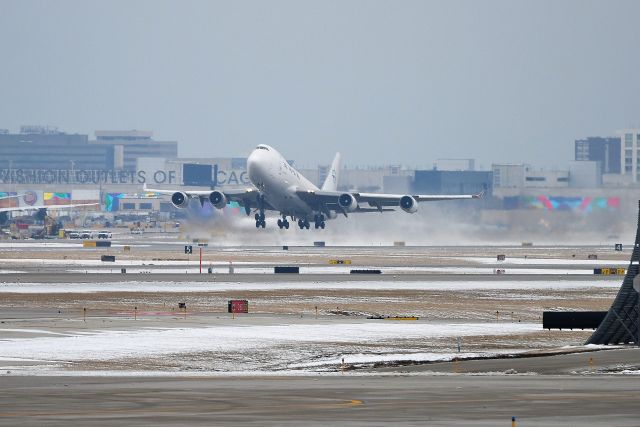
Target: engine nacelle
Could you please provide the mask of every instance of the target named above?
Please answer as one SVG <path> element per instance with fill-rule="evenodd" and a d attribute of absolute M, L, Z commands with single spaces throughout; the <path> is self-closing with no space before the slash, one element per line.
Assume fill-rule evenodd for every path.
<path fill-rule="evenodd" d="M 209 198 L 210 203 L 216 208 L 219 209 L 223 209 L 227 204 L 227 199 L 223 192 L 218 191 L 214 191 L 210 193 Z"/>
<path fill-rule="evenodd" d="M 339 196 L 338 200 L 338 204 L 343 210 L 347 212 L 351 212 L 355 211 L 358 207 L 357 201 L 353 195 L 349 193 L 344 193 Z"/>
<path fill-rule="evenodd" d="M 418 204 L 414 197 L 407 195 L 400 197 L 400 203 L 399 201 L 400 208 L 404 211 L 408 213 L 415 213 L 418 209 Z"/>
<path fill-rule="evenodd" d="M 187 194 L 183 192 L 174 192 L 171 197 L 171 201 L 174 206 L 178 208 L 185 208 L 187 207 L 189 202 L 189 198 Z"/>

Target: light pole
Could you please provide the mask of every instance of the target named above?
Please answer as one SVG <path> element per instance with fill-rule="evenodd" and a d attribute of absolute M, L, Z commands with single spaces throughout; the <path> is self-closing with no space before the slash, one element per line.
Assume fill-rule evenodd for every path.
<path fill-rule="evenodd" d="M 74 172 L 75 161 L 73 160 L 69 160 L 70 165 L 71 183 L 75 183 L 75 179 Z"/>
<path fill-rule="evenodd" d="M 638 293 L 637 304 L 638 315 L 637 318 L 637 323 L 636 328 L 637 326 L 635 341 L 637 347 L 640 347 L 640 274 L 639 274 L 634 277 L 633 282 L 633 289 Z"/>

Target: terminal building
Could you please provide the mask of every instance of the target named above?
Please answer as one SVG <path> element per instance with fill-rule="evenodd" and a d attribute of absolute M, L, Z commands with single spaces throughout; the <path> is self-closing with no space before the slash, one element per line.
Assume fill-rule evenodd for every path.
<path fill-rule="evenodd" d="M 154 132 L 133 130 L 129 131 L 101 131 L 95 131 L 96 140 L 89 141 L 89 145 L 96 147 L 107 147 L 113 151 L 113 169 L 132 171 L 136 171 L 138 164 L 138 159 L 143 158 L 153 158 L 174 159 L 178 157 L 177 148 L 177 141 L 157 141 L 152 138 Z"/>
<path fill-rule="evenodd" d="M 89 140 L 88 135 L 63 133 L 53 126 L 22 126 L 19 133 L 11 133 L 7 130 L 0 131 L 0 167 L 17 173 L 19 179 L 24 180 L 36 171 L 81 171 L 97 171 L 118 170 L 135 171 L 139 159 L 148 157 L 168 159 L 177 159 L 177 141 L 156 141 L 152 139 L 152 131 L 95 131 L 96 140 Z"/>
<path fill-rule="evenodd" d="M 431 170 L 416 170 L 414 175 L 413 190 L 414 194 L 475 194 L 483 192 L 489 197 L 492 193 L 493 182 L 491 171 L 453 171 Z"/>

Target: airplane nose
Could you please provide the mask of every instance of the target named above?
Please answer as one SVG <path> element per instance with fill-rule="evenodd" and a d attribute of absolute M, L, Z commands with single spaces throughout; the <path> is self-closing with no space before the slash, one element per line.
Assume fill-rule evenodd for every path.
<path fill-rule="evenodd" d="M 262 167 L 262 164 L 260 160 L 261 156 L 260 150 L 255 150 L 247 157 L 247 171 L 249 178 L 255 185 L 255 181 L 256 177 L 260 175 L 260 171 Z"/>
<path fill-rule="evenodd" d="M 254 169 L 257 163 L 257 155 L 256 150 L 255 150 L 250 153 L 250 154 L 247 159 L 247 165 L 246 165 L 248 174 L 249 173 L 250 175 L 253 168 Z"/>

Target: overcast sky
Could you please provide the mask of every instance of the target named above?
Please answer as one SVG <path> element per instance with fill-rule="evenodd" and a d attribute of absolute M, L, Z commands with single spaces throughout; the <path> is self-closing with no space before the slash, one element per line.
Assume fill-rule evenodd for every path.
<path fill-rule="evenodd" d="M 437 158 L 474 158 L 487 169 L 492 162 L 527 162 L 536 165 L 562 165 L 573 159 L 573 140 L 592 135 L 608 136 L 625 127 L 640 126 L 640 1 L 344 1 L 74 1 L 0 0 L 0 126 L 16 132 L 21 124 L 52 124 L 69 133 L 92 133 L 96 129 L 151 129 L 159 140 L 179 140 L 179 156 L 246 156 L 257 143 L 268 143 L 299 164 L 310 166 L 329 162 L 338 149 L 347 165 L 402 164 L 429 168 Z"/>

